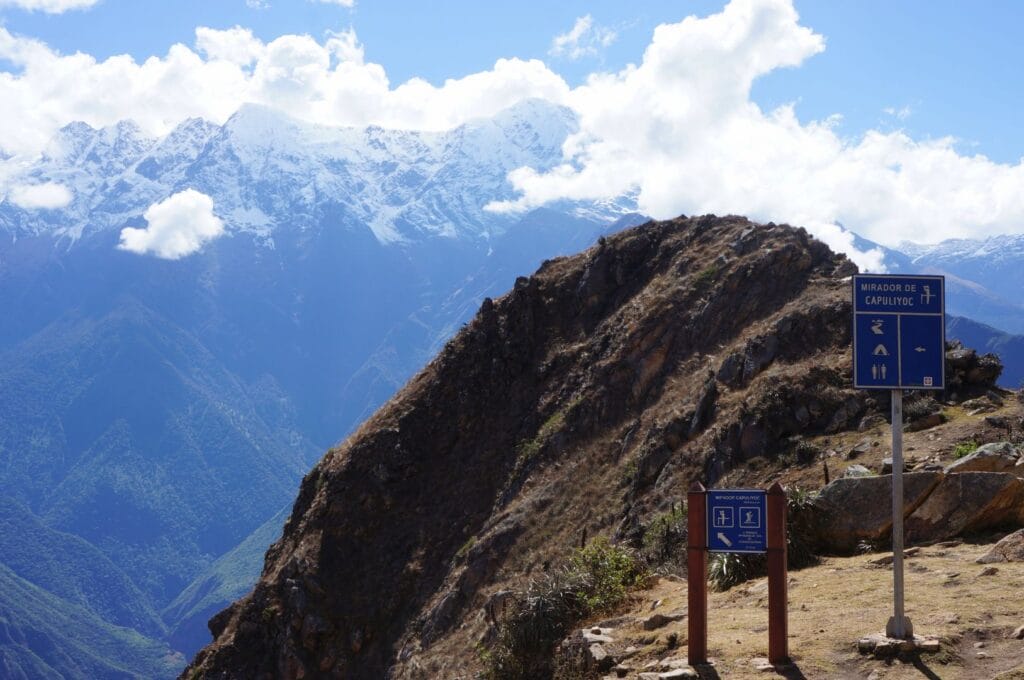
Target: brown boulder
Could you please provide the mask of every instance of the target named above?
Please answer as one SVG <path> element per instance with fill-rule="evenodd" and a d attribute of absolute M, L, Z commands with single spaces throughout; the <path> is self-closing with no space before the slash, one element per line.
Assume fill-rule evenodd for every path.
<path fill-rule="evenodd" d="M 905 523 L 906 537 L 909 542 L 921 542 L 946 539 L 996 527 L 1019 524 L 1024 506 L 1024 481 L 1009 473 L 979 472 L 966 472 L 946 475 L 924 503 L 912 513 Z"/>
<path fill-rule="evenodd" d="M 1024 528 L 1005 537 L 998 542 L 984 555 L 975 561 L 983 564 L 997 562 L 1024 562 Z"/>
<path fill-rule="evenodd" d="M 853 552 L 860 541 L 878 541 L 891 532 L 892 516 L 891 508 L 892 486 L 892 475 L 866 477 L 844 477 L 835 480 L 822 490 L 815 502 L 820 509 L 821 522 L 818 542 L 823 550 L 841 553 Z M 917 472 L 904 475 L 904 518 L 913 512 L 940 483 L 944 474 L 937 472 Z"/>
<path fill-rule="evenodd" d="M 946 467 L 946 472 L 957 473 L 976 471 L 977 472 L 1004 472 L 1013 470 L 1019 459 L 1019 452 L 1010 442 L 997 442 L 983 445 L 970 454 L 952 463 Z"/>

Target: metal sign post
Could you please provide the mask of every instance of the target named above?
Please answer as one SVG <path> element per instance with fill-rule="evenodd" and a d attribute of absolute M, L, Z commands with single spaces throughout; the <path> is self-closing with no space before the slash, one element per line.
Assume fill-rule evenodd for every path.
<path fill-rule="evenodd" d="M 860 389 L 891 389 L 892 457 L 892 523 L 894 602 L 894 614 L 886 624 L 886 636 L 906 639 L 913 637 L 913 626 L 905 614 L 903 548 L 903 419 L 902 398 L 904 389 L 945 389 L 944 276 L 858 275 L 853 277 L 853 360 L 854 386 Z"/>
<path fill-rule="evenodd" d="M 886 624 L 886 636 L 903 639 L 913 637 L 913 625 L 905 614 L 904 603 L 904 574 L 903 555 L 904 545 L 903 522 L 903 462 L 902 439 L 903 430 L 902 421 L 902 390 L 896 389 L 891 391 L 892 441 L 892 523 L 894 602 L 894 614 Z"/>

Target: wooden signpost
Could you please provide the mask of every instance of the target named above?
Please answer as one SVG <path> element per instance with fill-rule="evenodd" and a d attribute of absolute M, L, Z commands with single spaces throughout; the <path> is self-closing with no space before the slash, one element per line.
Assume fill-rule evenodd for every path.
<path fill-rule="evenodd" d="M 781 484 L 775 483 L 766 491 L 753 489 L 719 490 L 708 491 L 699 483 L 695 483 L 688 491 L 688 663 L 694 666 L 707 664 L 707 552 L 767 553 L 768 567 L 769 641 L 769 662 L 774 665 L 789 663 L 788 642 L 786 524 L 786 496 Z"/>

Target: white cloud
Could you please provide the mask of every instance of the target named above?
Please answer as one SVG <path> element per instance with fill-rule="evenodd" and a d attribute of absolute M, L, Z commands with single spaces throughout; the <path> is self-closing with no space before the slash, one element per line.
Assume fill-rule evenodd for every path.
<path fill-rule="evenodd" d="M 72 192 L 62 184 L 49 182 L 40 184 L 17 185 L 11 188 L 7 199 L 15 205 L 25 210 L 52 209 L 58 209 L 63 208 L 70 204 L 73 199 Z"/>
<path fill-rule="evenodd" d="M 100 0 L 0 0 L 0 8 L 7 7 L 15 7 L 26 10 L 33 11 L 40 11 L 51 14 L 59 14 L 70 10 L 85 9 L 94 6 Z"/>
<path fill-rule="evenodd" d="M 260 10 L 267 9 L 271 6 L 266 0 L 246 0 L 246 6 L 252 9 Z"/>
<path fill-rule="evenodd" d="M 161 258 L 175 260 L 197 252 L 206 243 L 224 234 L 224 223 L 213 212 L 213 200 L 208 196 L 192 189 L 187 189 L 150 206 L 143 215 L 149 225 L 143 229 L 128 227 L 121 230 L 119 249 L 125 250 L 142 255 L 151 254 Z"/>
<path fill-rule="evenodd" d="M 246 29 L 197 29 L 196 50 L 176 43 L 164 57 L 152 57 L 140 63 L 125 54 L 100 61 L 86 54 L 61 55 L 37 40 L 13 35 L 0 25 L 0 59 L 12 62 L 19 71 L 0 74 L 0 150 L 25 156 L 40 152 L 60 127 L 78 119 L 98 128 L 131 118 L 149 135 L 163 135 L 185 118 L 198 116 L 221 124 L 247 101 L 272 106 L 300 119 L 324 125 L 353 126 L 378 125 L 391 128 L 437 130 L 448 129 L 474 118 L 490 116 L 521 100 L 534 97 L 563 102 L 569 91 L 567 84 L 538 60 L 499 59 L 491 70 L 447 80 L 440 87 L 415 78 L 393 88 L 382 66 L 363 61 L 363 49 L 353 30 L 330 34 L 323 44 L 307 35 L 284 35 L 268 43 L 261 42 Z"/>
<path fill-rule="evenodd" d="M 355 4 L 355 0 L 314 0 L 323 4 L 333 4 L 343 6 L 348 8 L 352 8 Z"/>
<path fill-rule="evenodd" d="M 328 32 L 328 38 L 324 47 L 341 62 L 352 62 L 358 64 L 363 64 L 365 52 L 363 46 L 359 41 L 354 29 L 350 28 L 340 32 Z"/>
<path fill-rule="evenodd" d="M 912 114 L 912 108 L 908 105 L 899 108 L 893 107 L 887 107 L 883 109 L 883 112 L 902 121 L 908 119 Z"/>
<path fill-rule="evenodd" d="M 221 60 L 241 66 L 247 66 L 257 59 L 263 52 L 263 43 L 255 37 L 250 29 L 237 26 L 226 30 L 218 30 L 200 26 L 196 30 L 196 47 L 200 52 L 205 54 L 209 60 Z"/>
<path fill-rule="evenodd" d="M 575 23 L 569 31 L 554 38 L 549 53 L 553 56 L 564 56 L 572 60 L 577 60 L 585 56 L 592 56 L 598 54 L 599 50 L 612 44 L 618 36 L 614 30 L 594 24 L 592 16 L 588 14 L 576 19 Z"/>
<path fill-rule="evenodd" d="M 416 78 L 393 86 L 382 66 L 368 61 L 353 29 L 327 36 L 322 42 L 306 35 L 285 35 L 265 44 L 245 28 L 197 29 L 195 48 L 174 44 L 165 55 L 138 62 L 125 55 L 99 61 L 86 54 L 61 55 L 39 41 L 13 35 L 0 25 L 0 56 L 18 70 L 0 74 L 0 149 L 20 156 L 0 164 L 12 184 L 29 156 L 39 152 L 57 129 L 75 119 L 100 127 L 131 117 L 149 134 L 162 134 L 186 118 L 196 116 L 222 123 L 245 102 L 267 104 L 302 120 L 321 124 L 440 130 L 495 113 L 531 96 L 570 106 L 579 116 L 579 131 L 566 141 L 564 164 L 547 173 L 523 167 L 510 175 L 520 198 L 492 207 L 499 210 L 524 210 L 558 199 L 594 199 L 635 191 L 642 211 L 656 217 L 712 212 L 746 214 L 754 219 L 804 225 L 826 242 L 852 253 L 852 238 L 837 223 L 880 243 L 1024 232 L 1024 167 L 959 153 L 953 137 L 920 141 L 901 131 L 870 131 L 856 138 L 840 137 L 836 128 L 841 112 L 820 121 L 800 121 L 792 104 L 764 111 L 750 99 L 752 82 L 778 69 L 797 67 L 825 49 L 825 39 L 801 24 L 790 0 L 733 0 L 719 14 L 658 26 L 639 63 L 615 73 L 595 73 L 574 89 L 540 60 L 499 59 L 491 69 L 435 85 Z M 854 254 L 860 263 L 876 267 L 878 254 Z M 594 30 L 592 19 L 576 32 L 580 38 Z"/>
<path fill-rule="evenodd" d="M 824 38 L 801 24 L 790 0 L 733 0 L 719 14 L 658 27 L 641 63 L 614 74 L 595 74 L 566 98 L 580 117 L 580 130 L 564 144 L 565 164 L 545 174 L 523 167 L 510 175 L 521 195 L 518 200 L 490 206 L 496 210 L 524 210 L 561 198 L 592 199 L 636 190 L 641 210 L 661 219 L 683 213 L 747 214 L 755 219 L 803 225 L 825 241 L 848 252 L 863 266 L 879 268 L 879 254 L 853 252 L 852 238 L 835 224 L 840 222 L 861 235 L 889 246 L 905 239 L 917 241 L 1024 231 L 1024 165 L 997 164 L 982 156 L 959 155 L 952 138 L 917 141 L 900 132 L 870 131 L 859 139 L 843 139 L 834 129 L 835 120 L 799 122 L 792 105 L 764 112 L 749 98 L 753 80 L 780 68 L 795 67 L 825 48 Z"/>

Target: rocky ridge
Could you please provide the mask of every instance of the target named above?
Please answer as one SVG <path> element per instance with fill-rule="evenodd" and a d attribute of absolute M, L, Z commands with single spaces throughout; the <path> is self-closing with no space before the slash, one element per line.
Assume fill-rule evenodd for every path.
<path fill-rule="evenodd" d="M 286 677 L 400 678 L 465 677 L 479 663 L 471 651 L 488 633 L 484 605 L 540 572 L 571 547 L 601 533 L 636 544 L 652 517 L 679 502 L 693 479 L 712 486 L 730 471 L 801 462 L 803 437 L 851 430 L 888 406 L 849 387 L 849 277 L 855 267 L 800 229 L 751 223 L 741 217 L 703 217 L 652 223 L 609 237 L 580 255 L 549 261 L 498 301 L 485 300 L 475 318 L 391 401 L 306 476 L 281 540 L 270 549 L 256 591 L 210 621 L 215 642 L 200 653 L 184 677 Z M 966 381 L 958 389 L 958 399 L 987 388 Z"/>

